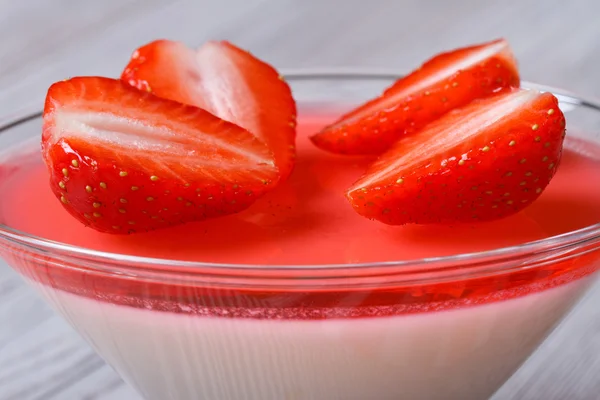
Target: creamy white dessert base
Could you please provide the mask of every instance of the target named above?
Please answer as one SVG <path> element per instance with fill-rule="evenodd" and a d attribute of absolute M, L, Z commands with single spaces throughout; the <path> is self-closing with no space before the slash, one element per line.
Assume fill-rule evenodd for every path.
<path fill-rule="evenodd" d="M 589 277 L 549 290 L 509 300 L 455 310 L 385 317 L 342 320 L 268 320 L 203 317 L 133 308 L 85 298 L 33 283 L 50 302 L 88 341 L 106 361 L 148 400 L 356 400 L 372 399 L 385 400 L 488 399 L 534 350 L 570 308 L 591 281 Z"/>

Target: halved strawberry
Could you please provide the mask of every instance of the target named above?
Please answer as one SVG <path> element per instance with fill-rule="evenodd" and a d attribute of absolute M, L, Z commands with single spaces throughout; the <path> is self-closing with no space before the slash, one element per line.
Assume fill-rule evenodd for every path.
<path fill-rule="evenodd" d="M 353 110 L 322 130 L 311 138 L 315 145 L 327 151 L 343 154 L 380 154 L 391 146 L 395 141 L 416 131 L 451 110 L 465 105 L 476 99 L 489 96 L 507 87 L 519 87 L 520 81 L 517 66 L 508 43 L 504 40 L 497 40 L 488 43 L 464 48 L 440 54 L 426 62 L 418 69 L 397 81 L 380 96 Z"/>
<path fill-rule="evenodd" d="M 257 58 L 227 42 L 209 41 L 197 50 L 189 49 L 182 43 L 166 40 L 158 40 L 145 45 L 134 52 L 129 63 L 122 73 L 123 80 L 140 89 L 150 91 L 156 95 L 205 109 L 221 118 L 239 125 L 254 134 L 272 150 L 283 182 L 292 171 L 295 156 L 296 118 L 296 106 L 289 87 L 275 69 Z"/>
<path fill-rule="evenodd" d="M 114 233 L 129 233 L 151 230 L 172 225 L 235 213 L 246 208 L 279 178 L 271 153 L 265 145 L 244 129 L 216 117 L 205 110 L 164 99 L 134 88 L 118 80 L 95 77 L 79 77 L 53 84 L 49 89 L 45 103 L 42 143 L 43 156 L 50 173 L 50 184 L 56 196 L 73 216 L 96 230 Z"/>
<path fill-rule="evenodd" d="M 565 119 L 558 106 L 558 101 L 552 94 L 518 89 L 514 89 L 490 98 L 476 101 L 465 107 L 447 114 L 421 131 L 400 141 L 371 166 L 365 175 L 348 190 L 347 197 L 356 211 L 363 216 L 394 225 L 414 223 L 418 224 L 468 222 L 498 219 L 518 212 L 536 199 L 554 176 L 560 161 L 565 128 Z"/>

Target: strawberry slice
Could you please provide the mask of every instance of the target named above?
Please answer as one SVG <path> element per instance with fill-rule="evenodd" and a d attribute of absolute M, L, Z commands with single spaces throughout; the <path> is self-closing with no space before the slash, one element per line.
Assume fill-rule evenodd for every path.
<path fill-rule="evenodd" d="M 498 219 L 518 212 L 534 201 L 550 182 L 559 165 L 565 129 L 565 119 L 558 106 L 558 101 L 552 94 L 518 89 L 514 89 L 493 97 L 476 101 L 465 107 L 447 114 L 419 132 L 398 142 L 368 169 L 366 174 L 348 190 L 347 197 L 356 211 L 363 216 L 393 225 L 468 222 Z"/>
<path fill-rule="evenodd" d="M 487 97 L 507 87 L 518 87 L 520 83 L 516 62 L 506 40 L 497 40 L 489 43 L 468 47 L 437 55 L 425 63 L 418 69 L 397 81 L 380 96 L 353 110 L 315 135 L 311 137 L 314 144 L 324 150 L 342 154 L 380 154 L 391 146 L 395 141 L 404 136 L 409 135 L 451 110 L 465 105 L 476 99 Z"/>
<path fill-rule="evenodd" d="M 43 156 L 49 170 L 52 190 L 72 215 L 87 225 L 102 232 L 129 233 L 151 230 L 177 224 L 230 214 L 245 209 L 259 196 L 271 187 L 278 177 L 272 154 L 265 145 L 244 129 L 220 119 L 202 109 L 181 104 L 140 91 L 118 80 L 95 77 L 79 77 L 53 84 L 49 89 L 45 103 L 42 143 Z"/>
<path fill-rule="evenodd" d="M 227 42 L 208 42 L 197 50 L 189 49 L 182 43 L 166 40 L 158 40 L 145 45 L 134 52 L 121 77 L 124 81 L 142 90 L 150 91 L 156 95 L 205 109 L 223 119 L 241 126 L 255 135 L 272 150 L 283 181 L 288 177 L 292 170 L 295 156 L 296 118 L 296 106 L 289 87 L 275 69 L 248 53 Z"/>

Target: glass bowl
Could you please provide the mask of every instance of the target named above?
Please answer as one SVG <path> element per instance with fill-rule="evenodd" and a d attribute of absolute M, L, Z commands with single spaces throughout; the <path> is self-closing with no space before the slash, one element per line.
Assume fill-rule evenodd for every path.
<path fill-rule="evenodd" d="M 600 266 L 600 223 L 539 241 L 491 251 L 434 258 L 376 263 L 325 265 L 233 265 L 138 257 L 92 250 L 36 237 L 8 226 L 0 213 L 0 255 L 56 309 L 123 378 L 148 400 L 247 399 L 265 400 L 298 399 L 487 399 L 511 376 L 561 320 L 591 284 Z M 300 115 L 331 111 L 332 104 L 342 111 L 379 93 L 399 76 L 392 72 L 322 71 L 291 72 L 286 75 L 299 105 Z M 600 105 L 560 90 L 527 83 L 523 86 L 556 93 L 569 122 L 569 140 L 581 139 L 600 144 Z M 19 145 L 40 139 L 40 113 L 27 112 L 4 121 L 0 129 L 0 149 L 15 148 L 11 155 L 18 154 Z"/>

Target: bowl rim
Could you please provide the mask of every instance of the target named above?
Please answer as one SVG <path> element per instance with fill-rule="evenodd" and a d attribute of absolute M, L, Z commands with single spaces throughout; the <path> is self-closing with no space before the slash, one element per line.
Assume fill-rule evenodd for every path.
<path fill-rule="evenodd" d="M 279 272 L 303 271 L 318 274 L 323 271 L 327 277 L 342 270 L 348 273 L 378 269 L 378 275 L 390 273 L 397 274 L 420 272 L 434 273 L 452 265 L 454 272 L 467 272 L 469 267 L 492 263 L 498 266 L 491 271 L 486 268 L 488 273 L 506 270 L 505 262 L 510 262 L 514 267 L 514 261 L 534 256 L 538 259 L 554 252 L 567 253 L 572 249 L 600 241 L 600 222 L 577 230 L 522 244 L 485 251 L 466 253 L 440 257 L 433 257 L 410 260 L 401 260 L 370 263 L 255 265 L 251 264 L 211 263 L 129 255 L 89 249 L 47 239 L 30 234 L 0 223 L 0 241 L 7 241 L 22 247 L 49 255 L 57 253 L 64 256 L 110 264 L 118 266 L 125 264 L 133 269 L 137 265 L 167 273 L 174 267 L 179 274 L 183 271 L 187 273 L 213 271 L 219 274 L 227 272 L 237 274 L 252 271 L 256 273 L 263 272 L 269 275 Z M 402 75 L 392 70 L 384 69 L 339 68 L 313 68 L 309 69 L 282 69 L 282 74 L 287 80 L 294 81 L 342 80 L 389 81 L 399 79 Z M 550 86 L 530 82 L 522 81 L 524 87 L 552 93 L 558 97 L 561 102 L 600 112 L 600 100 L 579 96 L 569 91 Z M 42 111 L 29 107 L 7 117 L 0 118 L 0 134 L 20 125 L 42 117 Z"/>

